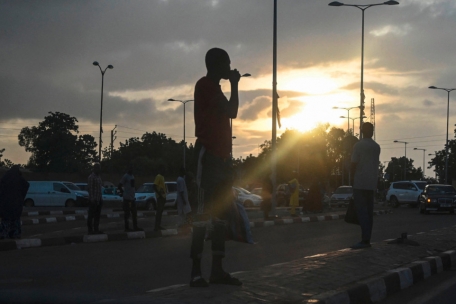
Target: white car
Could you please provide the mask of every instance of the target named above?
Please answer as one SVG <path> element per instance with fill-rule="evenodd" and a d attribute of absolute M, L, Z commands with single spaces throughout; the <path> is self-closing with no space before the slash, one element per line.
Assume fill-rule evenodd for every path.
<path fill-rule="evenodd" d="M 353 195 L 353 191 L 352 186 L 339 186 L 331 196 L 330 201 L 330 205 L 331 207 L 336 206 L 347 206 L 349 202 Z"/>
<path fill-rule="evenodd" d="M 252 207 L 259 207 L 261 204 L 262 200 L 261 196 L 254 194 L 243 188 L 239 187 L 233 187 L 233 191 L 234 190 L 239 202 L 245 207 L 247 208 Z"/>
<path fill-rule="evenodd" d="M 154 188 L 154 183 L 145 183 L 137 189 L 135 195 L 137 207 L 148 210 L 156 210 L 156 198 Z M 177 182 L 165 182 L 167 189 L 167 193 L 165 207 L 177 208 L 176 202 L 177 196 Z"/>

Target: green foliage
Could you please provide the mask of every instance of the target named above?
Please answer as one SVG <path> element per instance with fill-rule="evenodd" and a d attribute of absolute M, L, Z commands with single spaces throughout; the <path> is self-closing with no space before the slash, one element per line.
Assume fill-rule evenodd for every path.
<path fill-rule="evenodd" d="M 445 180 L 445 166 L 446 156 L 445 149 L 435 152 L 435 157 L 428 162 L 429 167 L 435 166 L 435 171 L 438 179 L 442 184 Z M 449 151 L 448 158 L 448 183 L 451 183 L 452 179 L 456 179 L 456 154 L 455 156 L 456 148 L 456 139 L 448 140 L 448 147 Z"/>
<path fill-rule="evenodd" d="M 296 176 L 301 183 L 308 184 L 314 181 L 325 181 L 337 179 L 335 182 L 340 182 L 344 164 L 343 159 L 348 159 L 353 146 L 357 141 L 356 137 L 346 133 L 344 130 L 332 127 L 328 132 L 329 124 L 318 126 L 314 129 L 305 133 L 301 133 L 295 130 L 286 130 L 277 140 L 277 182 L 282 183 L 290 180 Z M 251 183 L 255 181 L 261 180 L 262 176 L 269 175 L 271 171 L 270 162 L 272 153 L 271 146 L 271 141 L 266 141 L 259 147 L 262 149 L 257 157 L 250 155 L 244 159 L 240 158 L 235 161 L 235 167 L 238 174 L 242 179 L 244 183 Z M 348 171 L 345 169 L 347 176 L 346 180 L 348 180 Z"/>
<path fill-rule="evenodd" d="M 120 143 L 119 149 L 113 151 L 111 158 L 103 160 L 106 170 L 113 173 L 118 172 L 124 172 L 129 164 L 133 165 L 135 174 L 145 176 L 149 175 L 154 177 L 160 167 L 165 168 L 163 173 L 166 177 L 168 175 L 177 176 L 179 169 L 183 164 L 183 143 L 176 143 L 172 138 L 167 138 L 165 134 L 153 132 L 151 133 L 146 133 L 140 138 L 136 137 L 128 139 L 124 143 Z M 195 167 L 192 162 L 192 157 L 193 145 L 186 149 L 187 166 Z"/>
<path fill-rule="evenodd" d="M 78 120 L 64 113 L 56 112 L 49 112 L 50 115 L 46 116 L 42 122 L 37 126 L 22 128 L 18 136 L 19 145 L 24 147 L 27 152 L 31 152 L 31 156 L 28 163 L 28 167 L 40 172 L 66 172 L 70 173 L 87 171 L 90 167 L 92 162 L 96 159 L 96 153 L 95 149 L 97 145 L 92 135 L 84 135 L 78 136 L 72 133 L 79 134 Z"/>
<path fill-rule="evenodd" d="M 407 158 L 403 157 L 397 158 L 393 157 L 390 162 L 389 162 L 385 171 L 389 177 L 389 182 L 398 181 L 404 180 L 404 165 L 406 169 L 406 173 L 405 180 L 419 180 L 423 179 L 423 173 L 422 168 L 416 169 L 413 164 L 414 160 Z"/>

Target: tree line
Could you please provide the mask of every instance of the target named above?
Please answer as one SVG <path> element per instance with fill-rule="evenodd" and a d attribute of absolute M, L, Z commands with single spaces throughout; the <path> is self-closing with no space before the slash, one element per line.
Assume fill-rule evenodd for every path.
<path fill-rule="evenodd" d="M 286 182 L 296 177 L 303 185 L 309 185 L 314 182 L 321 182 L 335 187 L 348 183 L 351 152 L 358 139 L 351 133 L 324 123 L 307 132 L 299 132 L 295 130 L 286 130 L 277 140 L 277 183 Z M 77 119 L 67 114 L 58 112 L 51 112 L 36 126 L 22 128 L 18 136 L 18 144 L 31 154 L 27 164 L 20 165 L 35 172 L 78 173 L 90 173 L 92 163 L 98 160 L 97 143 L 92 135 L 80 134 Z M 176 176 L 183 163 L 184 141 L 177 142 L 164 134 L 155 132 L 145 132 L 141 137 L 132 137 L 122 142 L 117 149 L 106 148 L 102 151 L 103 157 L 101 162 L 104 172 L 113 173 L 123 172 L 128 164 L 133 164 L 136 175 L 154 175 L 161 168 L 167 175 Z M 237 180 L 244 185 L 257 183 L 271 173 L 272 150 L 271 141 L 266 141 L 260 145 L 259 154 L 233 159 Z M 414 168 L 413 159 L 401 157 L 392 159 L 386 167 L 379 162 L 379 181 L 393 181 L 402 179 L 405 165 L 407 179 L 423 179 L 422 168 Z M 445 164 L 444 150 L 436 152 L 435 158 L 428 162 L 430 166 L 435 166 L 437 175 L 442 178 Z M 192 172 L 196 172 L 196 158 L 193 154 L 195 148 L 191 143 L 186 149 L 186 168 Z M 453 173 L 456 168 L 456 156 L 450 153 L 449 162 L 449 179 L 453 178 Z M 0 165 L 8 167 L 15 165 L 6 158 Z M 456 140 L 450 140 L 450 151 L 456 151 Z M 0 149 L 0 158 L 5 150 Z"/>

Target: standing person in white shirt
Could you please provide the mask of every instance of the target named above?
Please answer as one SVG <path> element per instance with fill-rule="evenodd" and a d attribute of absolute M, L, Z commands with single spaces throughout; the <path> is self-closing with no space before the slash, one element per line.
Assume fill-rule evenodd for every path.
<path fill-rule="evenodd" d="M 354 202 L 358 218 L 362 233 L 362 241 L 350 247 L 353 249 L 360 249 L 372 247 L 370 243 L 373 224 L 373 215 L 374 195 L 377 188 L 380 148 L 380 146 L 372 139 L 374 128 L 372 124 L 367 122 L 362 125 L 362 129 L 363 139 L 356 143 L 353 149 L 351 160 L 351 175 L 353 179 L 353 192 Z"/>
<path fill-rule="evenodd" d="M 188 193 L 186 184 L 185 180 L 185 176 L 186 172 L 185 168 L 181 168 L 180 170 L 180 174 L 177 180 L 177 205 L 178 215 L 179 215 L 181 219 L 179 225 L 182 225 L 186 223 L 187 218 L 187 214 L 191 212 L 191 209 L 188 197 Z"/>

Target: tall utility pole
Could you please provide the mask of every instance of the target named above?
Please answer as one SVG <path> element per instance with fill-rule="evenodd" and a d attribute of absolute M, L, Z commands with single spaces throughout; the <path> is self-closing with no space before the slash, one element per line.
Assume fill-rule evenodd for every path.
<path fill-rule="evenodd" d="M 371 98 L 371 107 L 370 118 L 370 122 L 374 127 L 374 132 L 373 137 L 375 141 L 375 102 L 374 98 Z"/>
<path fill-rule="evenodd" d="M 114 141 L 116 138 L 115 134 L 118 132 L 114 130 L 117 128 L 117 125 L 115 125 L 114 129 L 111 130 L 111 137 L 110 154 L 110 158 L 112 159 L 113 148 L 114 142 Z"/>
<path fill-rule="evenodd" d="M 277 0 L 274 0 L 273 25 L 273 79 L 272 88 L 273 86 L 272 95 L 272 134 L 271 149 L 272 154 L 271 165 L 273 190 L 272 197 L 272 203 L 271 214 L 275 214 L 276 200 L 276 191 L 277 179 L 276 181 L 277 173 L 276 166 L 277 162 L 276 155 L 277 120 L 278 99 L 277 88 Z"/>

